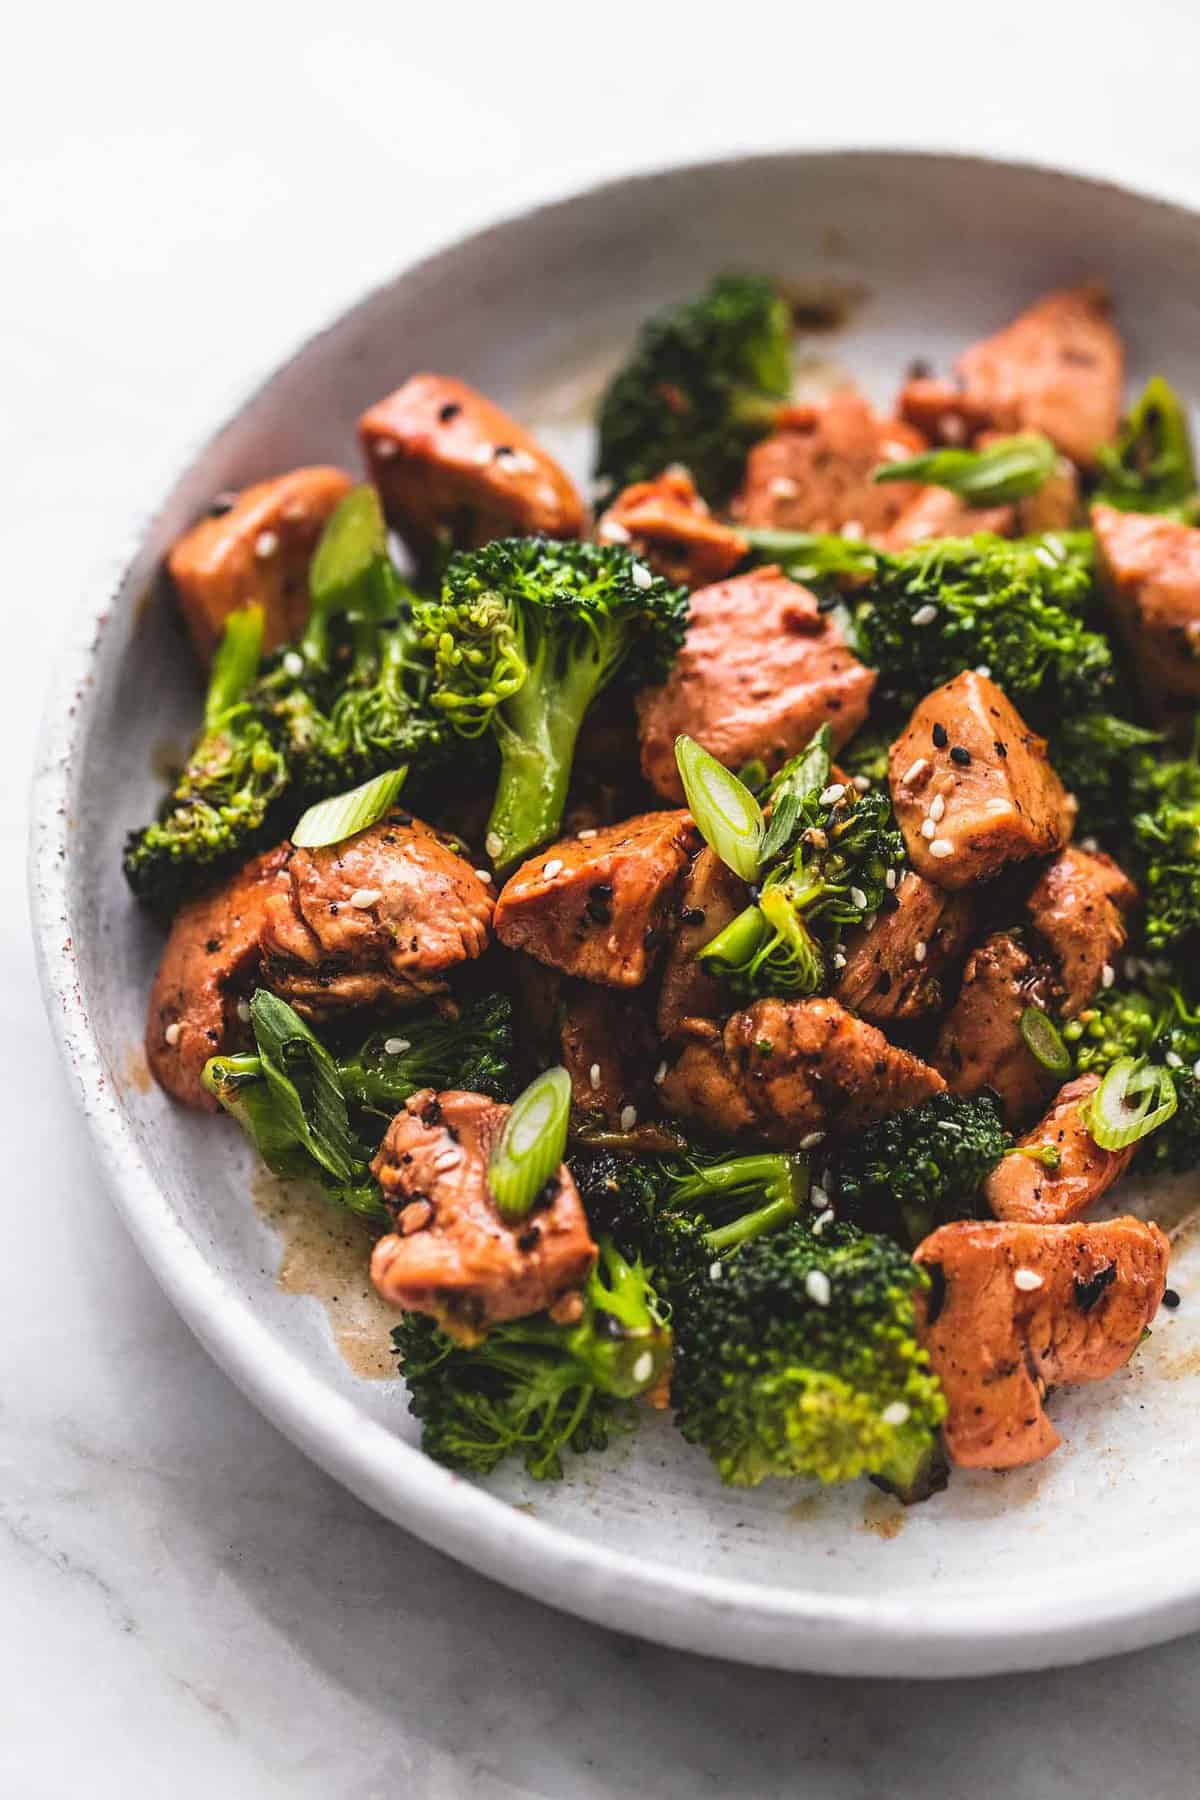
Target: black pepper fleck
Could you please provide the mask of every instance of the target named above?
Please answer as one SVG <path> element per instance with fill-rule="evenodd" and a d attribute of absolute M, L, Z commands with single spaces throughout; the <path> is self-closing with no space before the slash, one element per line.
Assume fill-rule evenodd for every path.
<path fill-rule="evenodd" d="M 438 411 L 439 422 L 448 423 L 458 416 L 462 412 L 461 404 L 454 402 L 447 402 Z"/>

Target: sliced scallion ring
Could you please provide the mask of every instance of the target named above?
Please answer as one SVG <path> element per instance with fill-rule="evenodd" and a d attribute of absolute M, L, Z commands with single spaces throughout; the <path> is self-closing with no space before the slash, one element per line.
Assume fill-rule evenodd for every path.
<path fill-rule="evenodd" d="M 1091 1136 L 1101 1148 L 1112 1151 L 1123 1149 L 1145 1137 L 1167 1121 L 1176 1112 L 1177 1096 L 1170 1070 L 1132 1057 L 1123 1057 L 1111 1066 L 1095 1093 L 1084 1104 L 1084 1121 Z"/>
<path fill-rule="evenodd" d="M 1027 1047 L 1040 1064 L 1053 1074 L 1062 1078 L 1071 1072 L 1071 1056 L 1056 1023 L 1041 1008 L 1031 1005 L 1024 1009 L 1019 1022 L 1021 1035 Z"/>
<path fill-rule="evenodd" d="M 703 838 L 726 865 L 747 883 L 757 877 L 765 817 L 756 798 L 740 780 L 690 736 L 680 734 L 675 743 L 676 760 L 690 812 Z"/>
<path fill-rule="evenodd" d="M 323 800 L 307 809 L 292 832 L 292 843 L 299 847 L 316 848 L 339 843 L 373 825 L 385 815 L 396 799 L 407 773 L 407 765 L 378 776 L 346 793 Z"/>
<path fill-rule="evenodd" d="M 558 1065 L 535 1078 L 514 1101 L 489 1161 L 488 1180 L 490 1190 L 501 1217 L 512 1223 L 525 1217 L 548 1180 L 556 1174 L 565 1154 L 571 1099 L 571 1082 L 566 1070 Z"/>

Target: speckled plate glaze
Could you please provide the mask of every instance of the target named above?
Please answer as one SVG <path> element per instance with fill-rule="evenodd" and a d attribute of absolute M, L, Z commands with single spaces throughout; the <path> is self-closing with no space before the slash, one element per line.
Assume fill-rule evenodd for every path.
<path fill-rule="evenodd" d="M 1004 1477 L 958 1474 L 945 1494 L 907 1513 L 863 1484 L 828 1493 L 776 1482 L 750 1494 L 721 1489 L 704 1459 L 655 1417 L 603 1456 L 574 1460 L 563 1483 L 539 1486 L 514 1475 L 476 1486 L 422 1456 L 398 1380 L 363 1380 L 337 1350 L 326 1309 L 279 1286 L 280 1238 L 250 1199 L 251 1167 L 233 1129 L 183 1114 L 148 1084 L 139 1051 L 144 1001 L 160 940 L 127 897 L 118 862 L 125 830 L 149 816 L 158 794 L 154 757 L 198 716 L 197 679 L 154 581 L 166 547 L 216 492 L 309 460 L 357 465 L 353 428 L 359 410 L 421 367 L 455 372 L 497 397 L 586 476 L 588 414 L 598 383 L 642 315 L 728 266 L 757 267 L 794 282 L 837 322 L 802 345 L 819 380 L 833 362 L 884 402 L 915 355 L 945 366 L 958 347 L 1001 323 L 1043 288 L 1099 272 L 1112 282 L 1128 344 L 1131 384 L 1162 368 L 1189 394 L 1200 394 L 1200 217 L 1148 198 L 1042 169 L 950 157 L 839 152 L 733 160 L 624 180 L 500 224 L 397 276 L 300 350 L 242 405 L 126 537 L 114 586 L 86 596 L 49 707 L 36 776 L 31 878 L 46 1002 L 119 1209 L 152 1269 L 199 1338 L 265 1414 L 364 1500 L 457 1558 L 563 1609 L 688 1650 L 817 1672 L 947 1677 L 1076 1661 L 1141 1645 L 1200 1625 L 1200 1283 L 1200 1253 L 1182 1236 L 1172 1277 L 1184 1306 L 1160 1320 L 1131 1371 L 1052 1403 L 1065 1445 L 1045 1464 Z M 1153 1203 L 1177 1214 L 1200 1181 Z"/>

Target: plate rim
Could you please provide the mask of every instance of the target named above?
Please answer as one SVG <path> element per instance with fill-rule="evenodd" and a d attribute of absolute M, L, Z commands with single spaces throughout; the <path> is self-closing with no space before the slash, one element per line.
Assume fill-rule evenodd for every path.
<path fill-rule="evenodd" d="M 96 704 L 90 675 L 99 643 L 142 544 L 197 455 L 225 435 L 266 387 L 401 281 L 432 276 L 462 248 L 613 192 L 750 165 L 848 162 L 976 167 L 1061 180 L 1153 207 L 1197 230 L 1200 209 L 1068 165 L 934 149 L 816 146 L 661 163 L 562 191 L 446 239 L 345 305 L 242 391 L 216 427 L 191 439 L 153 507 L 141 509 L 118 531 L 76 607 L 52 676 L 36 747 L 30 801 L 28 880 L 39 981 L 49 1021 L 118 1213 L 162 1290 L 212 1357 L 256 1407 L 329 1474 L 385 1516 L 473 1569 L 557 1608 L 671 1647 L 766 1666 L 831 1674 L 947 1678 L 1079 1662 L 1164 1640 L 1200 1625 L 1200 1569 L 1188 1582 L 1178 1536 L 1166 1547 L 1127 1551 L 1104 1564 L 1104 1580 L 1069 1570 L 1035 1605 L 1028 1594 L 942 1597 L 930 1616 L 913 1595 L 844 1595 L 695 1572 L 588 1541 L 570 1530 L 514 1509 L 509 1502 L 442 1467 L 326 1385 L 228 1288 L 181 1226 L 139 1152 L 78 989 L 70 892 L 75 753 Z"/>

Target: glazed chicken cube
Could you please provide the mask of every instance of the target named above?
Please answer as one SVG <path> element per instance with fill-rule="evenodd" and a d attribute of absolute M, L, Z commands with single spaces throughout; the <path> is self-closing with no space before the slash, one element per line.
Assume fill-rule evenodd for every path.
<path fill-rule="evenodd" d="M 1054 1080 L 1025 1044 L 1020 1027 L 1021 1016 L 1030 1005 L 1048 1013 L 1055 1011 L 1056 990 L 1049 968 L 1006 932 L 996 932 L 968 957 L 959 996 L 941 1024 L 932 1060 L 945 1077 L 952 1092 L 969 1097 L 989 1088 L 998 1095 L 1009 1127 L 1022 1126 L 1049 1099 Z"/>
<path fill-rule="evenodd" d="M 697 1025 L 702 1027 L 727 1015 L 732 1008 L 729 986 L 707 971 L 698 958 L 700 950 L 720 933 L 749 903 L 749 889 L 706 844 L 694 858 L 682 884 L 671 923 L 658 1000 L 657 1029 L 663 1039 L 689 1035 Z"/>
<path fill-rule="evenodd" d="M 1069 839 L 1074 810 L 1048 759 L 1044 741 L 1032 732 L 1001 690 L 989 678 L 968 670 L 928 695 L 916 709 L 888 755 L 892 801 L 910 860 L 918 872 L 939 886 L 958 889 L 994 876 L 1007 863 L 1054 852 Z"/>
<path fill-rule="evenodd" d="M 1020 1140 L 1020 1149 L 1004 1157 L 986 1181 L 983 1192 L 994 1215 L 1001 1220 L 1060 1224 L 1070 1222 L 1107 1191 L 1125 1171 L 1137 1147 L 1136 1143 L 1117 1151 L 1107 1151 L 1097 1145 L 1086 1126 L 1081 1108 L 1101 1084 L 1099 1075 L 1089 1073 L 1062 1086 L 1046 1116 Z M 1019 1152 L 1024 1149 L 1049 1150 L 1053 1159 L 1050 1163 Z"/>
<path fill-rule="evenodd" d="M 1062 1016 L 1073 1017 L 1087 1004 L 1104 982 L 1106 968 L 1111 970 L 1126 939 L 1124 916 L 1137 901 L 1137 889 L 1109 856 L 1069 846 L 1051 860 L 1031 892 L 1027 904 L 1033 925 L 1056 959 L 1063 993 Z"/>
<path fill-rule="evenodd" d="M 1190 720 L 1200 696 L 1200 529 L 1166 517 L 1123 512 L 1097 504 L 1090 513 L 1099 553 L 1102 582 L 1114 623 L 1128 646 L 1141 687 L 1150 706 L 1167 723 L 1177 714 Z"/>
<path fill-rule="evenodd" d="M 599 520 L 596 531 L 598 542 L 625 545 L 665 579 L 694 589 L 724 579 L 748 553 L 748 542 L 736 530 L 714 518 L 686 470 L 673 468 L 650 481 L 636 483 L 623 490 Z"/>
<path fill-rule="evenodd" d="M 835 997 L 850 1010 L 876 1022 L 917 1017 L 942 1005 L 941 973 L 965 951 L 975 911 L 970 896 L 938 888 L 913 871 L 907 871 L 871 926 L 852 929 L 841 947 L 846 960 L 834 989 Z"/>
<path fill-rule="evenodd" d="M 861 395 L 839 391 L 821 405 L 802 405 L 786 408 L 774 433 L 757 444 L 749 453 L 743 487 L 730 506 L 735 522 L 753 527 L 883 538 L 916 493 L 916 483 L 875 484 L 871 474 L 882 463 L 906 458 L 925 448 L 924 437 L 902 422 L 877 417 Z"/>

